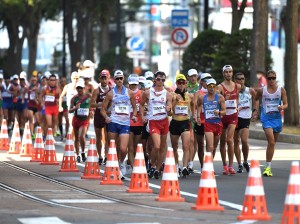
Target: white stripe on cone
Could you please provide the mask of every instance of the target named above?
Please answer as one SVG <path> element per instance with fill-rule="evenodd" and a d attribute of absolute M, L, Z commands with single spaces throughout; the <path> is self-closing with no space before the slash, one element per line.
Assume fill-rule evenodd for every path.
<path fill-rule="evenodd" d="M 175 159 L 173 158 L 166 158 L 165 160 L 165 164 L 168 165 L 175 165 Z"/>
<path fill-rule="evenodd" d="M 245 195 L 261 196 L 265 195 L 264 190 L 262 186 L 247 186 L 245 191 Z"/>
<path fill-rule="evenodd" d="M 98 162 L 98 157 L 92 156 L 88 156 L 86 162 Z"/>
<path fill-rule="evenodd" d="M 118 161 L 106 161 L 106 167 L 119 167 L 119 165 Z"/>
<path fill-rule="evenodd" d="M 147 173 L 146 168 L 144 165 L 143 167 L 137 166 L 139 167 L 134 166 L 132 172 L 132 173 L 141 174 L 146 174 Z"/>
<path fill-rule="evenodd" d="M 259 167 L 253 167 L 252 169 L 252 166 L 249 173 L 249 177 L 258 178 L 262 177 L 261 176 L 261 171 Z"/>
<path fill-rule="evenodd" d="M 215 179 L 200 179 L 199 187 L 217 188 L 215 187 L 217 187 Z"/>
<path fill-rule="evenodd" d="M 64 152 L 64 156 L 75 156 L 74 151 L 65 150 Z"/>
<path fill-rule="evenodd" d="M 300 174 L 291 174 L 289 178 L 289 180 L 288 184 L 293 185 L 300 185 Z"/>
<path fill-rule="evenodd" d="M 144 159 L 144 154 L 140 152 L 136 153 L 135 159 Z"/>
<path fill-rule="evenodd" d="M 178 181 L 177 173 L 165 173 L 164 171 L 163 175 L 162 180 L 168 180 L 166 181 L 173 180 Z"/>
<path fill-rule="evenodd" d="M 108 154 L 116 154 L 116 148 L 109 148 Z"/>
<path fill-rule="evenodd" d="M 300 194 L 288 194 L 287 196 L 286 194 L 285 201 L 285 205 L 299 205 L 300 203 Z"/>
<path fill-rule="evenodd" d="M 202 172 L 203 171 L 214 172 L 213 164 L 211 163 L 204 163 Z"/>

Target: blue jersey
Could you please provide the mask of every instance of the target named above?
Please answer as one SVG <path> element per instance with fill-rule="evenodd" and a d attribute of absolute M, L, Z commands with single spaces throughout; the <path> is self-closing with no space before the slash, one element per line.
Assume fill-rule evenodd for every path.
<path fill-rule="evenodd" d="M 220 95 L 216 94 L 213 100 L 211 101 L 207 99 L 208 95 L 206 93 L 203 98 L 203 109 L 205 120 L 205 122 L 216 123 L 222 122 L 221 121 L 221 119 L 219 115 L 215 115 L 214 112 L 214 110 L 216 110 L 220 111 L 220 105 L 218 101 Z"/>

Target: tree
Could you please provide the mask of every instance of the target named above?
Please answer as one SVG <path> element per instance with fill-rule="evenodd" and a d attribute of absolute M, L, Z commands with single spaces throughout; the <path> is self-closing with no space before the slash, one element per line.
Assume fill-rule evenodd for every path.
<path fill-rule="evenodd" d="M 233 34 L 235 32 L 239 31 L 240 26 L 242 18 L 243 18 L 245 7 L 246 9 L 247 4 L 247 0 L 242 0 L 242 4 L 241 2 L 240 5 L 238 0 L 230 0 L 232 5 L 232 22 L 231 33 Z"/>
<path fill-rule="evenodd" d="M 251 54 L 250 73 L 251 71 L 250 77 L 250 81 L 251 85 L 256 86 L 257 81 L 256 76 L 256 71 L 260 70 L 265 72 L 267 68 L 268 70 L 266 58 L 268 45 L 267 32 L 268 10 L 268 2 L 266 1 L 253 1 L 254 12 L 253 13 L 253 26 L 252 41 Z"/>
<path fill-rule="evenodd" d="M 299 2 L 292 0 L 288 0 L 287 5 L 285 9 L 282 17 L 285 31 L 286 35 L 285 43 L 286 45 L 284 61 L 284 79 L 287 95 L 289 106 L 285 113 L 284 122 L 289 125 L 299 125 L 299 103 L 298 82 L 297 78 L 298 74 L 298 70 L 297 63 L 298 60 L 297 55 L 298 48 L 297 46 L 298 24 Z"/>

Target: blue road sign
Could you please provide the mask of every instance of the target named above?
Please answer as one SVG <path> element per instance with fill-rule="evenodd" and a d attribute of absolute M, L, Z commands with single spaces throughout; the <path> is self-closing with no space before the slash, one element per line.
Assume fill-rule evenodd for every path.
<path fill-rule="evenodd" d="M 189 21 L 189 10 L 172 10 L 171 17 L 171 24 L 173 28 L 178 27 L 188 27 Z"/>
<path fill-rule="evenodd" d="M 126 44 L 128 49 L 132 51 L 141 51 L 145 49 L 145 42 L 144 38 L 143 38 L 139 36 L 134 36 L 128 39 Z"/>

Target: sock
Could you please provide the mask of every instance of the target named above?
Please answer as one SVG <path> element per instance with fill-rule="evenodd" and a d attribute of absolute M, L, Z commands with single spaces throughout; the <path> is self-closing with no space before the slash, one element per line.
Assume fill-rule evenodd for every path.
<path fill-rule="evenodd" d="M 270 167 L 271 169 L 271 162 L 266 162 L 266 167 Z"/>
<path fill-rule="evenodd" d="M 61 136 L 63 136 L 63 126 L 61 125 L 59 125 L 59 128 Z"/>
<path fill-rule="evenodd" d="M 188 166 L 189 168 L 193 168 L 193 161 L 189 161 L 191 162 L 188 162 Z"/>

